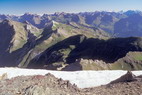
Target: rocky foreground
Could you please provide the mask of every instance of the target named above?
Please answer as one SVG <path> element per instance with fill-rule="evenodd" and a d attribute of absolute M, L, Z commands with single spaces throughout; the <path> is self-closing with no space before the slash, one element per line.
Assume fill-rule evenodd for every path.
<path fill-rule="evenodd" d="M 103 85 L 98 87 L 81 89 L 76 86 L 77 85 L 72 85 L 69 81 L 65 81 L 61 79 L 56 78 L 55 76 L 49 73 L 44 76 L 43 75 L 25 76 L 20 76 L 10 79 L 6 79 L 6 75 L 5 73 L 2 77 L 1 75 L 0 88 L 0 95 L 141 95 L 142 93 L 142 76 L 136 76 L 131 73 L 132 72 L 126 72 L 128 73 L 115 80 L 106 85 Z"/>

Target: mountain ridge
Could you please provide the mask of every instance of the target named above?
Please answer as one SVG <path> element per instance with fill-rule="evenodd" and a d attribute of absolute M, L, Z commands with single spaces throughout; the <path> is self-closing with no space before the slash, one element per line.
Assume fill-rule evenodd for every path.
<path fill-rule="evenodd" d="M 135 32 L 136 31 L 142 31 L 141 25 L 142 21 L 141 20 L 134 26 L 126 27 L 128 25 L 132 23 L 137 23 L 132 20 L 135 18 L 131 18 L 133 15 L 139 15 L 139 17 L 137 16 L 137 19 L 141 19 L 142 17 L 142 13 L 141 11 L 137 11 L 129 10 L 130 11 L 122 12 L 111 12 L 103 11 L 89 12 L 71 13 L 65 13 L 65 12 L 50 14 L 44 14 L 41 16 L 37 14 L 35 14 L 25 13 L 25 14 L 20 16 L 16 16 L 12 15 L 13 16 L 7 15 L 0 15 L 0 21 L 7 19 L 16 21 L 21 22 L 27 21 L 38 28 L 40 28 L 41 29 L 46 27 L 50 22 L 54 20 L 55 21 L 60 23 L 69 24 L 71 22 L 73 22 L 81 25 L 86 26 L 96 27 L 102 29 L 103 31 L 107 31 L 108 33 L 112 35 L 112 37 L 121 37 L 121 35 L 124 31 L 119 29 L 120 28 L 122 29 L 123 27 L 127 28 L 125 30 L 126 34 L 128 31 L 129 35 L 122 35 L 123 36 L 122 37 L 139 36 L 139 33 Z M 127 19 L 126 22 L 122 22 L 120 21 L 124 19 Z M 138 28 L 134 30 L 133 30 L 136 26 Z M 132 33 L 130 30 L 132 28 Z M 122 33 L 120 33 L 121 31 Z M 128 19 L 128 22 L 127 21 Z"/>
<path fill-rule="evenodd" d="M 0 40 L 1 48 L 0 53 L 2 54 L 0 57 L 0 66 L 12 66 L 27 67 L 27 66 L 32 59 L 36 56 L 39 55 L 45 50 L 51 46 L 71 36 L 79 34 L 83 34 L 89 37 L 100 37 L 98 36 L 105 37 L 110 37 L 104 31 L 96 28 L 94 29 L 88 27 L 86 28 L 74 23 L 69 25 L 64 24 L 53 21 L 52 21 L 43 29 L 39 29 L 31 24 L 27 21 L 23 23 L 17 22 L 18 21 L 7 20 L 3 20 L 0 24 L 0 32 L 1 42 Z M 2 41 L 5 40 L 5 42 Z M 5 37 L 6 36 L 8 37 Z"/>

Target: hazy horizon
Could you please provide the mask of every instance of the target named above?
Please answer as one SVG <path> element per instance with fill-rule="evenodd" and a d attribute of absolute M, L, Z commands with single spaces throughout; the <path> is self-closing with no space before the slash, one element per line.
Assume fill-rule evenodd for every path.
<path fill-rule="evenodd" d="M 104 11 L 114 11 L 116 12 L 121 11 L 134 10 L 138 10 L 142 11 L 142 6 L 141 8 L 142 0 L 126 0 L 122 1 L 118 0 L 84 0 L 50 0 L 0 0 L 0 14 L 20 15 L 28 12 L 30 13 L 37 14 L 41 14 L 41 15 L 45 13 L 48 14 L 52 14 L 56 12 L 76 13 L 83 12 L 87 12 Z"/>
<path fill-rule="evenodd" d="M 38 13 L 27 12 L 20 14 L 12 14 L 0 13 L 0 15 L 6 15 L 13 16 L 11 15 L 16 16 L 21 16 L 25 14 L 30 14 L 42 16 L 45 14 L 50 15 L 57 13 L 65 13 L 74 14 L 83 13 L 87 13 L 100 12 L 117 12 L 115 13 L 120 12 L 124 12 L 122 13 L 129 11 L 138 11 L 142 12 L 141 10 L 130 10 L 122 11 L 124 10 L 116 11 L 105 11 L 101 10 L 99 11 L 95 10 L 97 11 L 89 11 L 75 12 L 61 12 L 47 13 L 40 14 Z"/>

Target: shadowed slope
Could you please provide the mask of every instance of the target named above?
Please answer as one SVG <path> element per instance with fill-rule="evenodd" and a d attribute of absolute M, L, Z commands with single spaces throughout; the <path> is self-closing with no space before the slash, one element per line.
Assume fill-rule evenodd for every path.
<path fill-rule="evenodd" d="M 142 51 L 142 47 L 141 42 L 142 44 L 142 38 L 133 37 L 127 38 L 114 38 L 106 40 L 93 38 L 88 38 L 82 35 L 76 35 L 78 36 L 73 36 L 66 39 L 56 44 L 49 48 L 39 56 L 38 57 L 35 57 L 35 59 L 31 61 L 29 67 L 33 67 L 36 66 L 36 68 L 42 68 L 46 65 L 47 65 L 60 62 L 67 63 L 73 63 L 78 59 L 82 58 L 86 59 L 101 60 L 105 62 L 106 63 L 113 63 L 117 61 L 119 59 L 125 57 L 128 52 L 133 51 Z"/>

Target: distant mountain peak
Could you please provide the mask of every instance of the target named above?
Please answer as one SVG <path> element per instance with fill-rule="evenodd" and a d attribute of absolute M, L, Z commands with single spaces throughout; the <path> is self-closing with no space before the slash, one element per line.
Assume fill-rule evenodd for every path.
<path fill-rule="evenodd" d="M 137 10 L 129 10 L 125 12 L 124 13 L 124 14 L 129 16 L 134 14 L 138 14 L 142 13 L 141 11 Z"/>
<path fill-rule="evenodd" d="M 32 13 L 26 12 L 28 13 L 23 14 L 26 15 L 37 15 Z"/>
<path fill-rule="evenodd" d="M 30 16 L 35 17 L 40 17 L 40 15 L 31 13 L 24 13 L 26 14 L 22 15 L 22 17 L 26 17 Z"/>
<path fill-rule="evenodd" d="M 56 12 L 53 14 L 58 15 L 66 14 L 68 13 L 62 12 Z"/>

